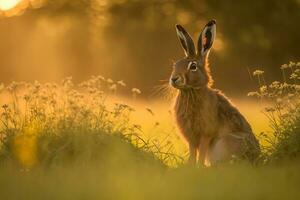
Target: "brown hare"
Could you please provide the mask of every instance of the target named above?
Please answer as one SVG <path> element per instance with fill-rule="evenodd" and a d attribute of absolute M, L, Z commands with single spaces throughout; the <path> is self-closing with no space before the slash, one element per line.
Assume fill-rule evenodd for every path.
<path fill-rule="evenodd" d="M 180 131 L 188 143 L 190 156 L 189 161 L 194 164 L 198 160 L 199 164 L 208 166 L 223 162 L 230 161 L 234 157 L 240 159 L 246 158 L 253 162 L 256 159 L 260 152 L 259 144 L 252 131 L 251 127 L 247 121 L 234 105 L 230 101 L 227 97 L 218 90 L 211 88 L 213 82 L 208 65 L 208 56 L 216 35 L 216 20 L 211 20 L 205 26 L 199 37 L 197 45 L 197 53 L 191 37 L 181 25 L 176 25 L 177 34 L 185 53 L 186 57 L 176 62 L 173 67 L 173 71 L 170 78 L 170 85 L 179 90 L 175 101 L 174 110 L 177 124 Z"/>

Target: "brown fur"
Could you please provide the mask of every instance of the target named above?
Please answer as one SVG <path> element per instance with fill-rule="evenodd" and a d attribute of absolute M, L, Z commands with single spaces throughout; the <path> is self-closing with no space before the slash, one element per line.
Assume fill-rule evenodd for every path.
<path fill-rule="evenodd" d="M 199 163 L 209 165 L 213 165 L 217 163 L 231 160 L 233 156 L 240 158 L 246 158 L 252 161 L 257 157 L 260 151 L 259 144 L 253 133 L 250 125 L 247 121 L 234 105 L 230 101 L 226 96 L 219 91 L 211 88 L 212 82 L 207 60 L 209 49 L 198 49 L 198 55 L 194 55 L 193 46 L 188 43 L 183 45 L 184 50 L 189 46 L 189 50 L 193 55 L 186 51 L 187 57 L 176 62 L 174 66 L 170 81 L 171 85 L 178 89 L 178 94 L 176 98 L 174 108 L 176 121 L 179 129 L 189 145 L 190 155 L 190 162 L 195 163 L 197 154 Z M 190 37 L 186 31 L 181 27 L 177 30 L 182 32 L 179 36 L 182 42 L 189 42 L 193 40 L 182 38 L 182 33 L 186 37 Z M 191 62 L 196 63 L 197 69 L 193 71 L 188 69 Z M 213 26 L 216 22 L 209 22 L 207 26 L 206 31 Z M 204 52 L 201 56 L 199 52 Z"/>
<path fill-rule="evenodd" d="M 233 144 L 228 144 L 234 142 L 229 140 L 227 145 L 234 150 L 228 152 L 236 156 L 248 158 L 253 161 L 259 152 L 259 144 L 252 132 L 251 127 L 245 118 L 240 113 L 235 106 L 233 106 L 229 100 L 219 91 L 208 87 L 201 89 L 180 90 L 177 95 L 174 108 L 175 112 L 176 121 L 181 133 L 187 141 L 192 151 L 193 149 L 197 149 L 199 156 L 199 160 L 206 160 L 206 154 L 214 144 L 214 142 L 220 138 L 225 138 L 232 133 L 236 140 Z M 202 140 L 208 140 L 209 146 L 203 151 L 207 152 L 202 156 L 205 158 L 200 158 L 201 156 L 199 150 Z M 195 162 L 195 158 L 191 158 L 191 162 Z M 224 160 L 219 160 L 216 162 L 223 161 Z M 227 158 L 231 160 L 231 157 Z"/>

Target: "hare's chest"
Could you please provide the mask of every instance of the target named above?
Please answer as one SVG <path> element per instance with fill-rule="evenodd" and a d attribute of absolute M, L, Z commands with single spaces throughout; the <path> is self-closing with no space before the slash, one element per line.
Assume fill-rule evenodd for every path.
<path fill-rule="evenodd" d="M 205 135 L 215 135 L 217 131 L 216 129 L 217 117 L 216 113 L 213 106 L 209 104 L 204 104 L 201 106 L 185 107 L 185 110 L 182 106 L 182 108 L 178 107 L 175 111 L 176 115 L 177 123 L 183 134 L 191 134 L 196 136 Z"/>

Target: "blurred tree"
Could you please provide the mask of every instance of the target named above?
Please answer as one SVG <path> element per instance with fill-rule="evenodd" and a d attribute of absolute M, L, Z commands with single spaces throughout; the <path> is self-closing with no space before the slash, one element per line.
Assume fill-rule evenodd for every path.
<path fill-rule="evenodd" d="M 14 19 L 14 23 L 29 20 L 37 20 L 45 16 L 49 19 L 62 19 L 67 15 L 73 26 L 65 32 L 63 43 L 60 49 L 67 49 L 66 60 L 72 57 L 72 62 L 62 62 L 60 67 L 68 69 L 66 74 L 74 74 L 83 78 L 91 74 L 100 73 L 116 79 L 125 79 L 130 85 L 139 87 L 149 93 L 152 86 L 159 84 L 158 80 L 167 79 L 171 70 L 172 61 L 182 57 L 183 53 L 177 39 L 173 24 L 182 23 L 196 40 L 206 21 L 212 18 L 216 19 L 218 28 L 217 39 L 210 57 L 211 68 L 218 87 L 229 92 L 238 92 L 243 95 L 253 86 L 248 74 L 247 67 L 251 69 L 262 66 L 272 76 L 279 76 L 278 66 L 291 60 L 300 60 L 299 48 L 300 38 L 298 24 L 300 20 L 300 0 L 262 0 L 258 1 L 248 0 L 241 1 L 233 0 L 222 1 L 218 0 L 113 0 L 48 0 L 44 7 L 26 12 L 25 14 Z M 9 21 L 0 23 L 0 30 L 9 29 L 8 33 L 13 30 Z M 0 46 L 1 58 L 6 48 L 14 48 L 13 44 Z M 10 64 L 7 60 L 0 58 L 1 63 Z M 237 89 L 236 85 L 245 84 Z M 57 28 L 54 22 L 53 29 Z"/>

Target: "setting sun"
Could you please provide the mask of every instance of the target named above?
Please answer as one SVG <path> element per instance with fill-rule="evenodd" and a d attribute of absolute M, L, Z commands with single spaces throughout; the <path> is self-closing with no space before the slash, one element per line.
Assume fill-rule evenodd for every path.
<path fill-rule="evenodd" d="M 15 7 L 21 0 L 0 0 L 0 10 L 6 11 L 4 10 L 9 10 Z"/>

